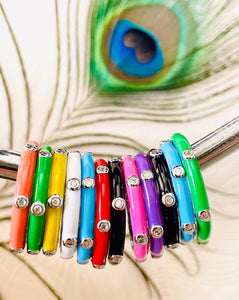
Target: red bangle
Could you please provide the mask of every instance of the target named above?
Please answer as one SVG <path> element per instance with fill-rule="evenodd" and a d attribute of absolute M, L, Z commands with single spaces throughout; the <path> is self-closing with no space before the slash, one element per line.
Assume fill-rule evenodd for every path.
<path fill-rule="evenodd" d="M 14 196 L 14 203 L 12 209 L 12 214 L 10 232 L 10 237 L 9 246 L 11 251 L 21 253 L 25 246 L 25 239 L 28 217 L 29 208 L 32 189 L 34 175 L 38 149 L 38 144 L 33 141 L 29 141 L 25 146 L 21 157 L 17 175 L 15 191 Z"/>
<path fill-rule="evenodd" d="M 110 220 L 110 187 L 109 170 L 108 165 L 106 161 L 102 159 L 95 160 L 96 180 L 96 203 L 95 226 L 95 243 L 93 252 L 92 263 L 93 267 L 100 269 L 104 267 L 106 263 L 106 259 L 108 251 L 109 245 L 110 229 L 111 225 Z"/>

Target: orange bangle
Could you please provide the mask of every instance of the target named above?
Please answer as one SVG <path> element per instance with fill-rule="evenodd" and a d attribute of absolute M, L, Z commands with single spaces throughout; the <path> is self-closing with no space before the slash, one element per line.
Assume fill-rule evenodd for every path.
<path fill-rule="evenodd" d="M 25 239 L 29 208 L 32 189 L 35 168 L 37 157 L 38 148 L 38 144 L 34 141 L 29 141 L 25 146 L 21 157 L 17 175 L 15 191 L 14 196 L 14 201 L 12 209 L 11 225 L 10 230 L 10 239 L 9 246 L 11 251 L 19 253 L 22 252 L 25 246 Z"/>

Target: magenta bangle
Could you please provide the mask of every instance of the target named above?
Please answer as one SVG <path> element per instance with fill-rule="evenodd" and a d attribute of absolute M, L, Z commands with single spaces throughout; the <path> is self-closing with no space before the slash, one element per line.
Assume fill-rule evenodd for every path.
<path fill-rule="evenodd" d="M 135 160 L 139 174 L 141 179 L 141 183 L 143 192 L 145 208 L 147 213 L 149 230 L 150 238 L 150 243 L 151 257 L 156 258 L 162 256 L 163 247 L 164 243 L 163 238 L 163 222 L 160 204 L 159 199 L 159 195 L 156 183 L 154 177 L 151 165 L 149 159 L 143 154 L 138 154 L 135 156 Z"/>
<path fill-rule="evenodd" d="M 144 204 L 138 171 L 134 161 L 132 157 L 126 155 L 122 160 L 127 196 L 127 201 L 129 216 L 129 223 L 131 227 L 130 229 L 132 234 L 132 240 L 134 248 L 135 257 L 138 262 L 142 262 L 146 260 L 148 251 L 148 240 L 147 223 Z"/>

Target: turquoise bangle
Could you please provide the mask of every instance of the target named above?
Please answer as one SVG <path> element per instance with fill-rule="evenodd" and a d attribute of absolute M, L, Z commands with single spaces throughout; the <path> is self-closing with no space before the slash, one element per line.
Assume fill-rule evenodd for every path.
<path fill-rule="evenodd" d="M 197 239 L 198 243 L 203 244 L 207 243 L 210 235 L 211 227 L 211 214 L 208 200 L 205 187 L 198 162 L 194 152 L 191 147 L 190 143 L 188 141 L 182 134 L 176 133 L 171 138 L 171 140 L 177 149 L 179 153 L 183 163 L 185 169 L 188 182 L 193 202 L 198 227 L 197 230 Z"/>
<path fill-rule="evenodd" d="M 41 248 L 43 237 L 45 221 L 45 213 L 48 195 L 48 190 L 50 175 L 52 159 L 52 148 L 48 146 L 43 146 L 40 150 L 38 154 L 37 163 L 34 178 L 33 191 L 32 193 L 31 206 L 29 218 L 28 234 L 27 241 L 27 252 L 30 254 L 38 254 Z"/>

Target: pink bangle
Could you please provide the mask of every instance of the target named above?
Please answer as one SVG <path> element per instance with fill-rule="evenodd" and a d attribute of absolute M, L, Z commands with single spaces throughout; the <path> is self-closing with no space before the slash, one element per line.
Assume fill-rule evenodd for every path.
<path fill-rule="evenodd" d="M 131 235 L 133 242 L 135 257 L 138 262 L 142 262 L 145 261 L 148 253 L 148 236 L 146 215 L 140 182 L 140 180 L 136 166 L 134 161 L 132 157 L 127 156 L 122 159 L 126 189 L 127 193 L 127 202 L 129 214 Z"/>

